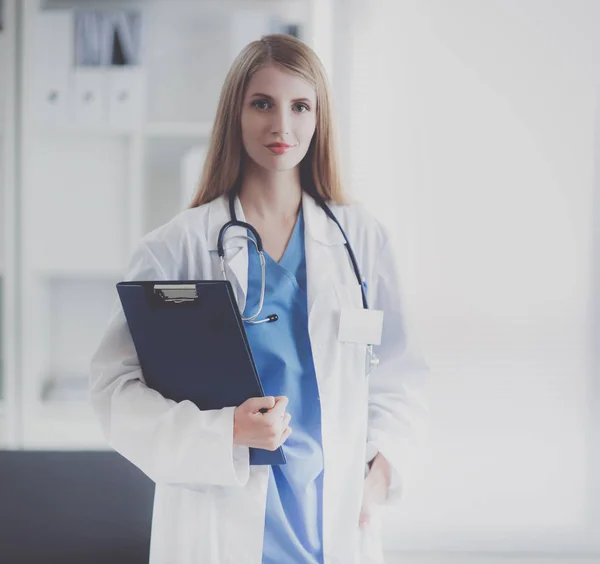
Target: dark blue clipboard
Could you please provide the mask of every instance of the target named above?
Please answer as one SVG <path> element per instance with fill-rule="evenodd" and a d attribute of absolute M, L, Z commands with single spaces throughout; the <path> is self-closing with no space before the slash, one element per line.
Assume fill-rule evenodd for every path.
<path fill-rule="evenodd" d="M 167 398 L 176 401 L 191 400 L 200 410 L 210 410 L 239 405 L 251 397 L 265 397 L 230 281 L 195 281 L 133 281 L 119 282 L 116 286 L 136 350 L 145 382 L 148 386 Z M 264 449 L 250 448 L 250 465 L 269 465 L 286 464 L 286 458 L 280 446 L 275 452 Z"/>

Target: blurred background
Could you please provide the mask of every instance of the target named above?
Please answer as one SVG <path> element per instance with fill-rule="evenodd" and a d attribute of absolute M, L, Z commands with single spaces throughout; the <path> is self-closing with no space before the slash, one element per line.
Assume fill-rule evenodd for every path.
<path fill-rule="evenodd" d="M 347 190 L 387 224 L 395 243 L 407 313 L 432 371 L 429 386 L 431 429 L 414 485 L 399 506 L 386 509 L 384 540 L 388 563 L 600 563 L 600 117 L 598 111 L 600 1 L 587 0 L 0 0 L 0 562 L 145 562 L 152 490 L 144 475 L 109 452 L 87 402 L 88 364 L 105 328 L 129 255 L 140 238 L 187 206 L 199 176 L 222 82 L 233 58 L 246 43 L 272 31 L 292 34 L 313 46 L 325 64 L 333 87 Z"/>

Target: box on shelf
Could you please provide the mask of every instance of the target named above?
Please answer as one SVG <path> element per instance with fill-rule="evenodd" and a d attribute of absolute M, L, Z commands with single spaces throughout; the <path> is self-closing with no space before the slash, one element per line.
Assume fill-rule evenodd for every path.
<path fill-rule="evenodd" d="M 34 75 L 35 79 L 33 95 L 35 101 L 37 117 L 44 123 L 52 125 L 62 125 L 69 121 L 69 86 L 70 68 L 73 57 L 72 30 L 72 15 L 70 11 L 41 11 L 35 20 L 34 51 Z"/>
<path fill-rule="evenodd" d="M 106 87 L 106 78 L 103 70 L 81 67 L 74 70 L 72 76 L 71 84 L 72 94 L 71 98 L 74 115 L 74 120 L 77 125 L 100 125 L 105 124 L 107 120 Z"/>
<path fill-rule="evenodd" d="M 118 128 L 134 128 L 140 125 L 144 116 L 143 91 L 144 85 L 140 50 L 141 18 L 139 12 L 119 12 L 55 10 L 42 10 L 36 16 L 35 22 L 36 38 L 34 53 L 34 96 L 36 100 L 38 122 L 53 126 L 106 126 Z"/>
<path fill-rule="evenodd" d="M 127 66 L 125 67 L 111 67 L 106 71 L 107 83 L 108 119 L 109 125 L 117 127 L 136 127 L 141 125 L 145 112 L 144 89 L 144 71 L 140 68 Z"/>

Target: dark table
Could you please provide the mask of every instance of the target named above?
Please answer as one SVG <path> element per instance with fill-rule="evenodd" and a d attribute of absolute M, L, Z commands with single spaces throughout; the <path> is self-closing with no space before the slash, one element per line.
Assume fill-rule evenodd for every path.
<path fill-rule="evenodd" d="M 0 451 L 0 564 L 146 564 L 148 560 L 154 484 L 145 474 L 115 452 Z"/>

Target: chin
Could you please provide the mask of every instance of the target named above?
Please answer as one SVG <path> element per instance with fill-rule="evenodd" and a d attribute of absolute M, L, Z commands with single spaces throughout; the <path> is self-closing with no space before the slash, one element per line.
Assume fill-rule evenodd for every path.
<path fill-rule="evenodd" d="M 264 170 L 271 172 L 283 172 L 292 170 L 298 167 L 304 156 L 300 157 L 298 153 L 283 155 L 278 156 L 278 155 L 265 154 L 265 150 L 262 147 L 257 150 L 250 151 L 246 150 L 246 158 L 253 162 L 253 165 Z"/>
<path fill-rule="evenodd" d="M 280 157 L 276 157 L 278 158 L 266 161 L 261 160 L 257 163 L 260 167 L 271 172 L 282 172 L 292 170 L 296 168 L 299 164 L 296 159 L 290 160 L 281 159 Z"/>

